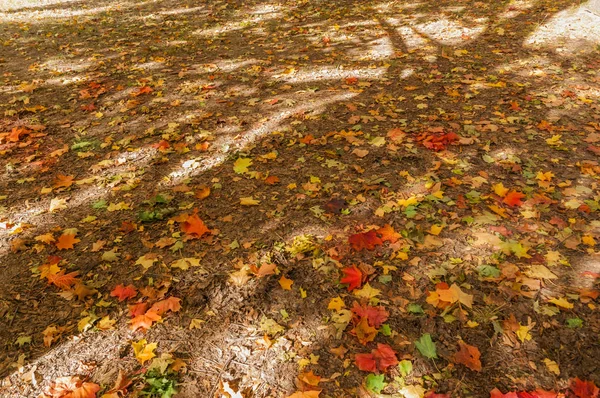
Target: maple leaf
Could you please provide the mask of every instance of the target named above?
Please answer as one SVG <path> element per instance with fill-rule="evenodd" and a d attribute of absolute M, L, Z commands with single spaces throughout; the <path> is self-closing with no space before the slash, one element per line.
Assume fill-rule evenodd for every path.
<path fill-rule="evenodd" d="M 131 325 L 131 329 L 134 331 L 140 328 L 146 330 L 150 328 L 155 321 L 159 321 L 163 318 L 152 310 L 149 310 L 144 313 L 136 316 L 130 321 Z"/>
<path fill-rule="evenodd" d="M 142 302 L 131 305 L 128 306 L 129 312 L 129 316 L 133 318 L 142 314 L 143 314 L 147 311 L 148 303 L 146 302 Z"/>
<path fill-rule="evenodd" d="M 372 372 L 377 372 L 377 364 L 374 357 L 371 353 L 355 354 L 355 362 L 359 370 L 363 371 Z"/>
<path fill-rule="evenodd" d="M 360 251 L 364 249 L 370 250 L 374 250 L 376 246 L 383 244 L 383 241 L 377 236 L 377 232 L 374 230 L 370 230 L 370 231 L 363 233 L 354 234 L 349 237 L 348 241 L 354 250 Z"/>
<path fill-rule="evenodd" d="M 449 394 L 439 394 L 432 391 L 427 393 L 424 396 L 424 398 L 451 398 L 451 395 Z"/>
<path fill-rule="evenodd" d="M 157 355 L 153 352 L 157 347 L 157 343 L 147 343 L 146 339 L 142 339 L 136 342 L 132 342 L 132 346 L 134 350 L 134 354 L 136 358 L 142 365 L 149 360 L 155 357 Z"/>
<path fill-rule="evenodd" d="M 287 397 L 288 398 L 319 398 L 319 394 L 321 393 L 321 390 L 313 390 L 309 391 L 298 391 Z"/>
<path fill-rule="evenodd" d="M 76 278 L 78 271 L 76 271 L 66 274 L 64 270 L 62 270 L 55 274 L 50 274 L 46 277 L 49 283 L 53 284 L 61 289 L 66 290 L 68 289 L 78 281 L 78 278 Z"/>
<path fill-rule="evenodd" d="M 524 203 L 520 200 L 526 197 L 526 195 L 520 192 L 516 191 L 512 190 L 514 191 L 511 191 L 504 197 L 503 202 L 504 203 L 511 206 L 520 206 Z"/>
<path fill-rule="evenodd" d="M 93 383 L 85 382 L 77 376 L 66 377 L 60 377 L 54 380 L 46 392 L 53 398 L 95 398 L 97 393 L 100 389 L 100 385 Z"/>
<path fill-rule="evenodd" d="M 355 354 L 355 362 L 359 370 L 374 372 L 378 370 L 385 371 L 390 367 L 398 364 L 396 353 L 389 345 L 378 343 L 377 348 L 372 350 L 370 354 Z"/>
<path fill-rule="evenodd" d="M 581 398 L 598 398 L 600 394 L 600 390 L 593 381 L 584 381 L 578 378 L 576 378 L 571 380 L 570 389 L 576 397 Z"/>
<path fill-rule="evenodd" d="M 351 332 L 356 336 L 361 344 L 366 345 L 368 342 L 373 341 L 378 332 L 378 330 L 370 326 L 366 318 L 362 318 L 359 322 L 354 328 Z"/>
<path fill-rule="evenodd" d="M 210 232 L 210 231 L 196 213 L 191 214 L 193 215 L 188 216 L 186 220 L 182 223 L 181 227 L 184 232 L 189 235 L 198 238 L 202 237 L 205 234 Z"/>
<path fill-rule="evenodd" d="M 119 301 L 120 302 L 134 297 L 137 295 L 137 291 L 134 285 L 129 285 L 125 287 L 123 284 L 119 284 L 110 292 L 110 296 L 113 297 L 117 297 Z"/>
<path fill-rule="evenodd" d="M 62 234 L 58 239 L 56 243 L 56 247 L 60 250 L 74 249 L 74 244 L 80 242 L 80 240 L 75 237 L 77 235 L 73 234 Z"/>
<path fill-rule="evenodd" d="M 360 305 L 355 301 L 351 310 L 352 313 L 357 317 L 362 318 L 366 318 L 371 326 L 377 329 L 388 319 L 389 315 L 386 309 L 382 306 L 377 306 L 377 307 L 366 305 Z"/>
<path fill-rule="evenodd" d="M 351 291 L 356 288 L 360 287 L 362 283 L 363 275 L 361 271 L 357 267 L 353 265 L 352 267 L 348 267 L 341 269 L 345 276 L 341 278 L 340 283 L 344 284 L 348 284 L 348 291 Z"/>
<path fill-rule="evenodd" d="M 305 373 L 301 373 L 298 377 L 299 380 L 304 383 L 312 386 L 316 386 L 320 383 L 321 377 L 314 374 L 313 371 L 312 371 Z"/>
<path fill-rule="evenodd" d="M 146 85 L 147 86 L 140 87 L 137 92 L 132 93 L 132 96 L 136 97 L 144 94 L 148 94 L 153 92 L 153 89 L 150 87 Z"/>
<path fill-rule="evenodd" d="M 283 290 L 291 290 L 291 286 L 294 282 L 293 280 L 289 279 L 282 275 L 278 282 Z"/>
<path fill-rule="evenodd" d="M 180 306 L 181 299 L 176 297 L 169 297 L 169 298 L 159 301 L 153 304 L 149 311 L 153 311 L 159 315 L 162 315 L 168 311 L 177 312 L 181 309 L 181 304 Z"/>
<path fill-rule="evenodd" d="M 380 237 L 383 242 L 388 241 L 393 244 L 394 243 L 398 241 L 401 237 L 401 235 L 394 230 L 389 224 L 387 224 L 377 230 L 377 233 Z"/>
<path fill-rule="evenodd" d="M 73 184 L 74 176 L 67 176 L 60 174 L 58 174 L 55 179 L 53 187 L 56 188 L 67 188 L 71 186 Z"/>
<path fill-rule="evenodd" d="M 482 365 L 480 359 L 480 352 L 478 348 L 467 344 L 462 339 L 459 343 L 460 350 L 453 355 L 453 361 L 456 363 L 462 364 L 472 370 L 479 372 L 482 370 Z"/>

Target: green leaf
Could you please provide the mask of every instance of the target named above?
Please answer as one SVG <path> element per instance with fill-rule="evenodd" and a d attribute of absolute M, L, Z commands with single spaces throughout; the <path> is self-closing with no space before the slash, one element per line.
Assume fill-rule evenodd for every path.
<path fill-rule="evenodd" d="M 583 320 L 579 318 L 570 318 L 566 321 L 568 327 L 573 329 L 577 328 L 581 328 L 583 325 Z"/>
<path fill-rule="evenodd" d="M 92 208 L 95 209 L 100 209 L 107 208 L 107 202 L 104 200 L 102 199 L 98 201 L 94 203 L 93 202 Z"/>
<path fill-rule="evenodd" d="M 495 278 L 499 277 L 501 273 L 499 269 L 496 266 L 484 264 L 479 267 L 478 268 L 479 275 L 484 278 Z"/>
<path fill-rule="evenodd" d="M 412 372 L 413 368 L 411 361 L 407 360 L 403 360 L 399 362 L 398 367 L 399 370 L 403 378 L 407 376 Z"/>
<path fill-rule="evenodd" d="M 424 311 L 421 305 L 416 303 L 411 303 L 407 305 L 407 310 L 409 313 L 418 314 L 424 314 Z"/>
<path fill-rule="evenodd" d="M 390 336 L 392 332 L 391 328 L 390 328 L 389 324 L 382 324 L 379 330 L 380 334 L 381 333 L 385 336 Z"/>
<path fill-rule="evenodd" d="M 421 338 L 414 343 L 416 347 L 422 355 L 430 359 L 437 359 L 437 352 L 435 343 L 433 342 L 430 334 L 426 333 L 421 336 Z"/>
<path fill-rule="evenodd" d="M 380 375 L 370 374 L 366 377 L 365 384 L 367 389 L 377 394 L 378 394 L 382 391 L 386 384 L 384 381 L 384 375 L 382 374 Z"/>

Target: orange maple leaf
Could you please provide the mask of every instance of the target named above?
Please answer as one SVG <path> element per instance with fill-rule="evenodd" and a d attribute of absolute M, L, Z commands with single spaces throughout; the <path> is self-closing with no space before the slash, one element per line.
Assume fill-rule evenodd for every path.
<path fill-rule="evenodd" d="M 72 249 L 74 248 L 73 244 L 80 242 L 80 240 L 75 237 L 75 234 L 62 234 L 58 239 L 56 246 L 59 250 L 63 250 Z"/>
<path fill-rule="evenodd" d="M 22 134 L 23 135 L 29 133 L 30 131 L 25 128 L 21 127 L 14 127 L 11 131 L 7 136 L 7 140 L 10 142 L 18 142 L 20 139 Z"/>
<path fill-rule="evenodd" d="M 520 200 L 526 197 L 526 195 L 520 192 L 514 190 L 510 192 L 504 197 L 503 202 L 504 203 L 511 206 L 520 206 L 524 203 Z"/>
<path fill-rule="evenodd" d="M 378 330 L 370 326 L 368 322 L 367 318 L 362 318 L 358 324 L 354 328 L 351 332 L 356 336 L 361 344 L 366 345 L 368 342 L 373 341 L 378 332 Z"/>
<path fill-rule="evenodd" d="M 210 232 L 210 231 L 196 213 L 188 216 L 186 220 L 183 222 L 181 227 L 184 232 L 189 235 L 198 238 L 202 237 L 205 234 Z"/>
<path fill-rule="evenodd" d="M 76 271 L 66 274 L 64 270 L 62 270 L 55 274 L 50 274 L 46 276 L 46 278 L 50 284 L 53 284 L 61 289 L 66 290 L 70 289 L 71 286 L 78 282 L 78 278 L 76 276 L 78 275 L 78 271 Z"/>
<path fill-rule="evenodd" d="M 152 326 L 153 322 L 162 320 L 161 316 L 152 310 L 148 310 L 146 313 L 135 316 L 130 322 L 131 324 L 131 329 L 135 331 L 140 328 L 147 330 Z"/>
<path fill-rule="evenodd" d="M 459 341 L 460 350 L 453 355 L 453 361 L 456 363 L 462 364 L 472 370 L 479 372 L 482 370 L 482 365 L 480 359 L 480 352 L 478 348 L 467 344 L 463 340 Z"/>
<path fill-rule="evenodd" d="M 62 174 L 58 174 L 55 179 L 53 187 L 56 188 L 67 188 L 71 186 L 73 184 L 74 176 L 66 176 Z"/>
<path fill-rule="evenodd" d="M 169 297 L 169 298 L 159 301 L 153 304 L 149 311 L 157 312 L 158 315 L 162 315 L 168 311 L 177 312 L 181 309 L 181 304 L 180 306 L 181 299 L 176 297 Z"/>
<path fill-rule="evenodd" d="M 388 241 L 393 244 L 394 243 L 398 241 L 401 237 L 401 235 L 394 230 L 389 224 L 387 224 L 377 230 L 377 233 L 380 237 L 383 242 Z"/>

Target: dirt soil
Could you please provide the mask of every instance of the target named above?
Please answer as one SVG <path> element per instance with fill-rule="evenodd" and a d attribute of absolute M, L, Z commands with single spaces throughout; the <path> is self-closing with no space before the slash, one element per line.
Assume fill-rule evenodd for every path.
<path fill-rule="evenodd" d="M 600 216 L 600 18 L 575 0 L 451 1 L 298 0 L 294 1 L 188 0 L 52 0 L 5 3 L 0 14 L 0 397 L 67 397 L 56 385 L 60 377 L 77 377 L 108 397 L 149 395 L 187 397 L 421 397 L 428 391 L 455 397 L 489 397 L 492 390 L 567 392 L 576 378 L 600 385 Z M 390 346 L 399 365 L 363 370 L 355 356 L 376 350 L 379 344 Z M 167 393 L 151 386 L 152 355 L 164 359 Z M 415 343 L 429 333 L 436 348 L 435 359 Z M 360 316 L 359 305 L 383 317 L 378 327 Z M 478 351 L 474 358 L 457 355 L 462 343 Z M 133 348 L 145 338 L 148 357 Z M 133 382 L 119 389 L 118 374 Z M 382 389 L 374 385 L 378 373 L 384 375 Z"/>

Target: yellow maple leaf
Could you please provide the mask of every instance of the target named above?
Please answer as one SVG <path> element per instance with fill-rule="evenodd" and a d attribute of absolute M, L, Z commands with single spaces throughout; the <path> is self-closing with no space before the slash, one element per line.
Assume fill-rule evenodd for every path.
<path fill-rule="evenodd" d="M 440 234 L 443 229 L 443 225 L 434 225 L 436 224 L 432 225 L 429 231 L 429 233 L 436 236 Z"/>
<path fill-rule="evenodd" d="M 260 201 L 260 200 L 253 199 L 252 197 L 244 197 L 240 198 L 240 205 L 248 206 L 252 206 L 259 205 Z"/>
<path fill-rule="evenodd" d="M 553 304 L 554 304 L 559 307 L 561 307 L 567 309 L 571 309 L 575 306 L 572 303 L 568 302 L 569 301 L 565 298 L 554 298 L 548 301 Z"/>
<path fill-rule="evenodd" d="M 355 296 L 364 298 L 369 299 L 377 297 L 381 292 L 381 290 L 371 287 L 369 283 L 368 282 L 360 289 L 356 289 L 354 290 L 354 294 Z"/>
<path fill-rule="evenodd" d="M 584 243 L 584 244 L 592 247 L 596 245 L 596 241 L 595 241 L 594 237 L 593 237 L 589 235 L 586 235 L 582 236 L 582 243 Z"/>
<path fill-rule="evenodd" d="M 157 343 L 147 343 L 146 339 L 142 339 L 137 342 L 132 342 L 132 346 L 134 350 L 134 354 L 137 360 L 143 365 L 147 361 L 155 357 L 157 355 L 153 352 L 157 347 Z"/>
<path fill-rule="evenodd" d="M 532 325 L 520 325 L 519 329 L 515 332 L 517 336 L 521 342 L 525 342 L 527 340 L 531 340 L 532 338 L 531 334 L 529 333 L 532 327 Z"/>
<path fill-rule="evenodd" d="M 140 257 L 139 257 L 135 264 L 138 265 L 142 265 L 146 270 L 150 268 L 157 260 L 157 255 L 152 253 L 149 253 L 145 255 Z"/>
<path fill-rule="evenodd" d="M 252 160 L 248 158 L 238 158 L 235 162 L 233 168 L 234 171 L 238 174 L 242 174 L 248 172 L 248 167 L 252 164 Z"/>
<path fill-rule="evenodd" d="M 560 374 L 560 370 L 558 364 L 554 361 L 550 360 L 549 358 L 545 358 L 543 361 L 549 371 L 557 375 L 558 377 Z"/>
<path fill-rule="evenodd" d="M 328 309 L 333 310 L 339 311 L 346 306 L 343 300 L 338 296 L 338 297 L 331 299 L 328 305 Z"/>
<path fill-rule="evenodd" d="M 492 186 L 494 191 L 498 196 L 503 197 L 509 192 L 509 189 L 504 187 L 503 184 L 504 183 L 498 183 Z"/>

